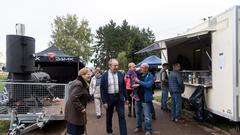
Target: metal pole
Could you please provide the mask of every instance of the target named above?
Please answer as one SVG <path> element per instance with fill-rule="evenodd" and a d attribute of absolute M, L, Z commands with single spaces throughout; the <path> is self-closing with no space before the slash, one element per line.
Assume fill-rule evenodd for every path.
<path fill-rule="evenodd" d="M 207 51 L 206 52 L 206 53 L 210 61 L 212 62 L 212 59 Z"/>

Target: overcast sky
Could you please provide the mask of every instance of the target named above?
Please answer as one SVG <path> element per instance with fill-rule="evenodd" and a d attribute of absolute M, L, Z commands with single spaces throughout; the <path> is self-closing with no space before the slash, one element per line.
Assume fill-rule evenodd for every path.
<path fill-rule="evenodd" d="M 155 34 L 157 40 L 158 40 L 173 36 L 184 31 L 188 28 L 190 28 L 202 22 L 202 18 L 210 16 L 214 16 L 236 5 L 240 5 L 240 0 L 2 0 L 0 4 L 0 19 L 1 17 L 0 26 L 0 50 L 5 56 L 6 36 L 8 34 L 15 34 L 15 23 L 21 23 L 25 24 L 26 30 L 26 36 L 34 37 L 36 41 L 36 52 L 46 49 L 48 42 L 52 39 L 50 38 L 51 32 L 51 25 L 56 16 L 64 16 L 67 14 L 75 14 L 78 16 L 79 20 L 83 18 L 88 20 L 93 33 L 95 34 L 96 29 L 108 23 L 112 19 L 119 24 L 125 19 L 129 22 L 130 25 L 134 25 L 143 28 L 149 27 Z"/>

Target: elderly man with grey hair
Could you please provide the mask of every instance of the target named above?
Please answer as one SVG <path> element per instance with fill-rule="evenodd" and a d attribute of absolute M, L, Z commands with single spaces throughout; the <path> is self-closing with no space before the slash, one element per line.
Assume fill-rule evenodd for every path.
<path fill-rule="evenodd" d="M 133 131 L 136 133 L 141 131 L 142 129 L 142 112 L 144 115 L 144 127 L 145 135 L 151 135 L 152 133 L 152 103 L 153 97 L 152 90 L 152 86 L 154 83 L 154 79 L 153 75 L 149 72 L 149 66 L 147 63 L 143 63 L 140 67 L 140 74 L 138 74 L 138 79 L 136 79 L 136 82 L 140 85 L 138 89 L 138 93 L 140 100 L 135 102 L 136 112 L 136 129 Z"/>
<path fill-rule="evenodd" d="M 119 73 L 118 68 L 119 64 L 117 59 L 110 59 L 109 62 L 109 70 L 102 75 L 100 87 L 100 91 L 103 104 L 104 108 L 105 107 L 107 115 L 106 116 L 106 127 L 107 133 L 108 135 L 112 135 L 113 131 L 112 126 L 112 120 L 114 108 L 115 106 L 117 111 L 119 120 L 119 125 L 120 135 L 127 135 L 127 129 L 125 117 L 125 112 L 124 103 L 125 101 L 128 102 L 128 98 L 125 85 L 124 79 L 124 75 L 120 72 Z"/>

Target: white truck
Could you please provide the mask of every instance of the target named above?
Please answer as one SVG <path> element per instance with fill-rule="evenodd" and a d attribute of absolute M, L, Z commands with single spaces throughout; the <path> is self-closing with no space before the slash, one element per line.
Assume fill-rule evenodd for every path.
<path fill-rule="evenodd" d="M 206 109 L 213 113 L 229 119 L 233 121 L 240 121 L 240 99 L 239 95 L 240 91 L 240 42 L 240 6 L 235 6 L 230 9 L 214 17 L 210 18 L 201 24 L 193 28 L 189 29 L 185 32 L 175 37 L 161 40 L 137 52 L 138 53 L 146 52 L 154 50 L 161 50 L 162 59 L 171 64 L 179 61 L 183 69 L 182 72 L 185 84 L 185 92 L 181 95 L 187 99 L 190 97 L 195 90 L 197 86 L 204 86 L 205 103 Z"/>

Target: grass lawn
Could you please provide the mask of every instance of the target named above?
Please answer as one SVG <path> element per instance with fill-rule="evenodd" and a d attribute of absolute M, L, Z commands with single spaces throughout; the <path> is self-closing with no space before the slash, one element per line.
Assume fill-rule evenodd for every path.
<path fill-rule="evenodd" d="M 9 128 L 9 126 L 10 122 L 8 121 L 0 121 L 0 135 L 6 134 Z"/>
<path fill-rule="evenodd" d="M 155 98 L 154 96 L 154 100 L 158 102 L 160 102 L 161 97 L 160 96 L 156 96 Z"/>

